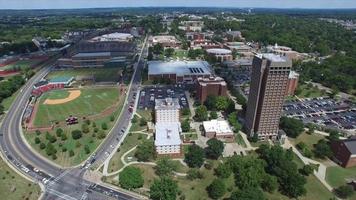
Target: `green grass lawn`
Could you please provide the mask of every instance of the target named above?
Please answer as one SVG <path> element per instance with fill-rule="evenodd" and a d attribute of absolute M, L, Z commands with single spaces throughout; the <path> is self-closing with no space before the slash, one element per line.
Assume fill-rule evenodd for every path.
<path fill-rule="evenodd" d="M 34 124 L 36 126 L 47 126 L 52 124 L 52 122 L 61 121 L 65 121 L 65 119 L 71 115 L 78 117 L 83 117 L 98 114 L 113 105 L 118 101 L 119 95 L 119 90 L 116 88 L 86 88 L 81 90 L 81 95 L 77 98 L 69 102 L 63 104 L 53 105 L 46 105 L 42 103 L 47 99 L 59 99 L 66 98 L 69 94 L 67 90 L 54 90 L 46 93 L 41 96 L 39 100 L 40 105 L 39 105 L 37 113 L 35 117 Z"/>
<path fill-rule="evenodd" d="M 178 59 L 183 59 L 184 57 L 187 58 L 188 52 L 187 50 L 175 50 L 174 53 L 173 58 L 175 59 L 180 58 Z"/>
<path fill-rule="evenodd" d="M 8 70 L 19 69 L 23 69 L 31 67 L 33 65 L 35 65 L 41 62 L 43 60 L 36 59 L 32 59 L 34 60 L 20 60 L 13 63 L 0 68 L 0 70 Z"/>
<path fill-rule="evenodd" d="M 298 86 L 298 90 L 301 92 L 296 95 L 300 98 L 312 98 L 324 96 L 327 94 L 325 91 L 320 90 L 316 87 L 311 87 L 305 84 L 301 84 Z"/>
<path fill-rule="evenodd" d="M 97 82 L 115 82 L 119 81 L 119 76 L 122 70 L 122 68 L 112 67 L 109 67 L 105 68 L 85 68 L 73 69 L 54 71 L 50 72 L 46 77 L 48 79 L 65 76 L 70 76 L 74 77 L 79 76 L 90 76 L 90 75 L 94 76 L 94 77 Z"/>
<path fill-rule="evenodd" d="M 147 135 L 138 133 L 131 133 L 130 135 L 129 133 L 121 144 L 118 150 L 111 159 L 109 163 L 108 171 L 109 173 L 114 172 L 122 168 L 123 167 L 123 163 L 121 162 L 121 158 L 123 154 L 124 154 L 129 150 L 133 148 L 134 146 L 138 145 L 140 141 L 142 141 L 146 140 Z"/>
<path fill-rule="evenodd" d="M 17 91 L 9 97 L 4 99 L 1 104 L 5 107 L 4 108 L 5 111 L 8 110 L 17 96 L 19 92 L 19 90 Z"/>
<path fill-rule="evenodd" d="M 1 199 L 6 200 L 36 200 L 39 198 L 41 191 L 39 186 L 29 181 L 16 173 L 9 167 L 7 165 L 1 158 L 0 161 L 0 189 Z"/>
<path fill-rule="evenodd" d="M 36 135 L 36 133 L 25 133 L 25 137 L 30 145 L 36 150 L 44 156 L 62 166 L 67 167 L 77 165 L 84 161 L 101 143 L 103 140 L 103 138 L 99 138 L 100 133 L 108 134 L 115 121 L 112 121 L 111 116 L 117 118 L 121 111 L 124 97 L 122 97 L 115 111 L 110 115 L 96 119 L 94 128 L 94 123 L 92 120 L 89 126 L 89 133 L 82 133 L 82 137 L 78 140 L 74 140 L 71 135 L 72 130 L 82 130 L 82 125 L 84 122 L 84 120 L 80 119 L 78 124 L 69 126 L 65 125 L 61 127 L 64 131 L 64 135 L 65 133 L 67 137 L 66 141 L 61 138 L 56 136 L 56 128 L 52 131 L 48 132 L 57 138 L 57 141 L 53 143 L 53 145 L 57 151 L 56 156 L 58 158 L 54 159 L 46 154 L 46 149 L 40 149 L 40 144 L 35 144 L 35 138 L 38 137 L 41 141 L 47 145 L 49 142 L 46 138 L 46 133 L 42 132 L 40 135 Z M 101 125 L 106 122 L 108 128 L 104 130 Z M 89 147 L 90 152 L 86 154 L 85 145 Z M 74 157 L 69 155 L 70 150 L 74 151 Z M 63 149 L 67 149 L 64 152 Z"/>
<path fill-rule="evenodd" d="M 309 175 L 311 176 L 307 177 L 307 182 L 305 186 L 307 193 L 306 195 L 299 198 L 297 199 L 302 200 L 327 200 L 331 199 L 334 195 L 323 186 L 320 182 L 314 175 Z M 290 198 L 279 193 L 280 192 L 275 192 L 271 194 L 266 192 L 265 193 L 265 194 L 268 200 L 289 200 Z"/>
<path fill-rule="evenodd" d="M 324 139 L 325 139 L 325 136 L 316 133 L 310 134 L 310 135 L 304 132 L 301 134 L 296 138 L 289 138 L 289 139 L 292 143 L 292 144 L 296 145 L 300 142 L 304 142 L 308 147 L 311 151 L 314 147 L 312 146 L 317 143 L 319 140 Z"/>
<path fill-rule="evenodd" d="M 326 179 L 329 184 L 333 187 L 338 187 L 345 184 L 346 182 L 346 180 L 344 179 L 356 178 L 356 167 L 346 168 L 345 168 L 338 166 L 331 166 L 333 167 L 328 167 L 326 173 Z"/>
<path fill-rule="evenodd" d="M 191 132 L 187 133 L 184 133 L 184 138 L 190 140 L 197 140 L 198 138 L 198 136 L 196 132 Z"/>
<path fill-rule="evenodd" d="M 150 109 L 147 110 L 139 109 L 135 112 L 144 118 L 149 122 L 150 121 L 152 121 L 152 110 Z"/>

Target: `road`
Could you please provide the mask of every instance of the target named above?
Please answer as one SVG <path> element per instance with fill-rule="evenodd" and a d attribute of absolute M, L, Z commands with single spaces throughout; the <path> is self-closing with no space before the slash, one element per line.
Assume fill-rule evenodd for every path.
<path fill-rule="evenodd" d="M 147 55 L 146 38 L 138 60 L 134 66 L 135 70 L 127 94 L 127 100 L 123 108 L 122 113 L 104 142 L 83 166 L 64 170 L 45 159 L 37 153 L 33 152 L 23 138 L 21 125 L 23 112 L 30 96 L 33 85 L 43 78 L 50 70 L 50 66 L 42 69 L 23 86 L 18 96 L 14 101 L 11 107 L 8 111 L 4 119 L 0 128 L 0 140 L 1 152 L 8 161 L 18 170 L 36 182 L 45 186 L 45 193 L 42 199 L 66 199 L 70 200 L 81 199 L 137 199 L 137 197 L 130 194 L 115 190 L 89 181 L 84 179 L 84 174 L 92 164 L 99 165 L 111 154 L 115 146 L 119 145 L 119 142 L 123 137 L 126 132 L 125 128 L 128 126 L 132 113 L 128 111 L 131 103 L 126 103 L 133 101 L 138 90 L 141 80 L 141 72 L 144 66 L 144 62 L 142 58 L 143 54 Z"/>

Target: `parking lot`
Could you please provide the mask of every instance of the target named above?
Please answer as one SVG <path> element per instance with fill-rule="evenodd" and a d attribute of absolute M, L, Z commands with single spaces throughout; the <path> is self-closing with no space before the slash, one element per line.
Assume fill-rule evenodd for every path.
<path fill-rule="evenodd" d="M 155 103 L 155 99 L 172 98 L 178 98 L 179 100 L 180 106 L 183 108 L 189 108 L 187 98 L 185 94 L 185 90 L 187 90 L 181 85 L 176 85 L 174 86 L 151 86 L 143 88 L 140 92 L 138 107 L 140 109 L 154 109 Z"/>
<path fill-rule="evenodd" d="M 332 99 L 328 98 L 318 97 L 320 98 L 309 99 L 301 101 L 290 101 L 285 103 L 283 109 L 284 115 L 300 119 L 305 123 L 313 123 L 331 128 L 342 129 L 355 132 L 356 126 L 356 108 L 351 102 L 343 101 L 336 101 Z"/>

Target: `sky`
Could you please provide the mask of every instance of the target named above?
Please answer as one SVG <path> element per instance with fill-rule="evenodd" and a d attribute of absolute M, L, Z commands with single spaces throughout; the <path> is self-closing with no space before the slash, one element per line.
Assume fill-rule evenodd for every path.
<path fill-rule="evenodd" d="M 325 9 L 340 8 L 356 8 L 356 0 L 0 0 L 0 9 L 57 9 L 80 8 L 97 8 L 120 7 L 175 7 L 179 6 L 186 7 L 241 7 L 276 8 L 307 8 L 314 9 L 321 8 Z"/>

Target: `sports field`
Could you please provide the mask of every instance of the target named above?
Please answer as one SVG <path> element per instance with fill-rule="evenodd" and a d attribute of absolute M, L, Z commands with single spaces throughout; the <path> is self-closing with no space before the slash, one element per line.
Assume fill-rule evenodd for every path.
<path fill-rule="evenodd" d="M 27 68 L 31 66 L 32 65 L 34 65 L 42 61 L 43 60 L 38 59 L 34 59 L 32 60 L 20 60 L 5 66 L 0 68 L 0 70 L 18 70 Z"/>
<path fill-rule="evenodd" d="M 39 100 L 39 104 L 37 112 L 34 121 L 34 125 L 39 127 L 51 125 L 52 122 L 60 121 L 62 122 L 71 115 L 78 117 L 89 116 L 99 114 L 116 103 L 118 102 L 119 95 L 119 89 L 112 87 L 108 88 L 84 88 L 76 91 L 80 91 L 80 95 L 68 101 L 71 93 L 70 90 L 54 90 L 46 93 L 41 96 Z M 51 104 L 45 103 L 51 100 L 66 100 L 61 103 L 55 104 Z"/>
<path fill-rule="evenodd" d="M 71 69 L 65 70 L 53 71 L 48 74 L 46 78 L 50 79 L 58 77 L 67 77 L 86 76 L 94 76 L 95 80 L 98 82 L 117 82 L 119 79 L 119 74 L 121 73 L 122 69 L 123 68 L 119 68 L 115 67 L 116 68 L 89 68 Z"/>

